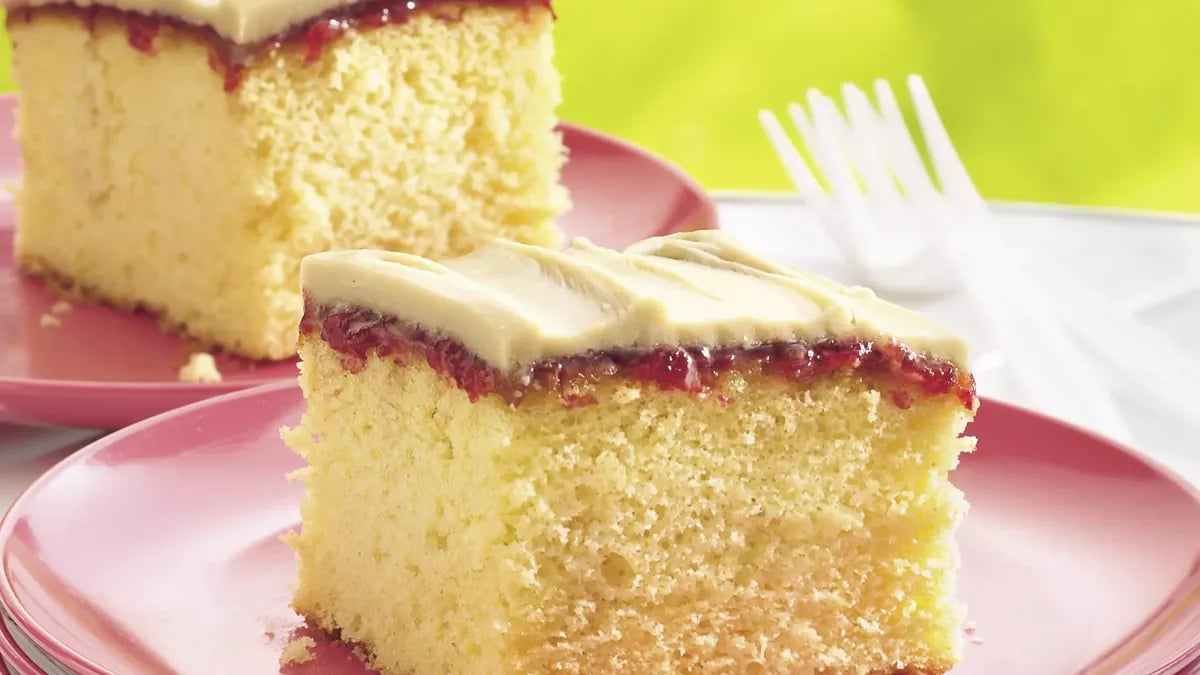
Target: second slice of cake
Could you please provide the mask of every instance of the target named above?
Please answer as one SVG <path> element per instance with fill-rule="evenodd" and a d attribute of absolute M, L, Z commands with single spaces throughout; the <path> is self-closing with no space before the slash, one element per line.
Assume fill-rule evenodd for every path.
<path fill-rule="evenodd" d="M 19 95 L 17 133 L 25 170 L 17 200 L 16 255 L 21 269 L 126 309 L 145 308 L 204 345 L 262 360 L 293 357 L 302 304 L 297 284 L 299 261 L 305 254 L 340 248 L 380 247 L 437 258 L 464 254 L 496 236 L 538 245 L 559 244 L 553 220 L 568 204 L 558 176 L 565 157 L 555 115 L 561 88 L 552 60 L 553 13 L 548 0 L 97 0 L 5 0 Z"/>
<path fill-rule="evenodd" d="M 307 257 L 301 270 L 307 306 L 301 332 L 306 415 L 286 439 L 308 461 L 302 529 L 294 540 L 300 566 L 294 606 L 315 623 L 362 647 L 385 675 L 460 673 L 945 673 L 958 660 L 963 611 L 953 594 L 958 555 L 951 535 L 967 504 L 947 476 L 973 441 L 960 436 L 977 407 L 963 343 L 937 324 L 857 290 L 763 261 L 723 234 L 704 232 L 645 241 L 622 253 L 577 242 L 563 253 L 503 242 L 442 264 L 407 255 L 366 251 L 330 253 Z"/>

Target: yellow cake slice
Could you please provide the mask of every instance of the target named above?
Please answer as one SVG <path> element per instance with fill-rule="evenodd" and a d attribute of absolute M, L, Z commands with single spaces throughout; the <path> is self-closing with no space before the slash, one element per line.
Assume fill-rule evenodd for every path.
<path fill-rule="evenodd" d="M 954 596 L 958 554 L 952 534 L 967 505 L 948 475 L 974 441 L 961 435 L 977 406 L 964 343 L 937 324 L 872 295 L 765 261 L 720 232 L 696 232 L 644 241 L 620 253 L 575 240 L 564 252 L 500 242 L 443 263 L 393 252 L 351 251 L 311 255 L 301 265 L 306 311 L 301 330 L 302 384 L 308 411 L 284 438 L 307 461 L 301 529 L 292 540 L 300 563 L 293 607 L 314 623 L 360 646 L 384 675 L 563 673 L 941 674 L 959 660 L 964 611 Z"/>
<path fill-rule="evenodd" d="M 553 13 L 548 0 L 445 0 L 349 2 L 342 0 L 79 0 L 5 0 L 20 98 L 16 134 L 22 149 L 25 172 L 19 193 L 16 253 L 22 269 L 121 307 L 147 309 L 198 340 L 250 358 L 280 359 L 293 356 L 302 303 L 297 281 L 302 256 L 330 249 L 377 247 L 439 258 L 467 253 L 494 236 L 537 245 L 558 245 L 553 221 L 568 203 L 558 175 L 565 157 L 554 117 L 561 86 L 552 62 Z"/>

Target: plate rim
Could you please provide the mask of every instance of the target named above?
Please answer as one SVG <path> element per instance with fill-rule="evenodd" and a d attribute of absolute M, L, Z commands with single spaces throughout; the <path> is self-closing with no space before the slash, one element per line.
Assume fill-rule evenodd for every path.
<path fill-rule="evenodd" d="M 31 641 L 64 666 L 83 675 L 120 675 L 97 664 L 64 643 L 39 624 L 19 601 L 8 567 L 8 546 L 16 518 L 26 510 L 26 505 L 49 483 L 77 463 L 86 462 L 107 449 L 154 427 L 213 408 L 227 406 L 246 399 L 292 395 L 303 401 L 298 381 L 279 381 L 198 401 L 160 413 L 95 440 L 56 464 L 31 483 L 12 503 L 0 519 L 0 606 Z M 1155 458 L 1090 430 L 1018 405 L 990 398 L 980 398 L 980 405 L 1002 409 L 1010 413 L 1032 417 L 1044 423 L 1067 428 L 1134 460 L 1177 487 L 1196 511 L 1200 513 L 1200 489 Z M 1192 570 L 1180 580 L 1175 590 L 1164 598 L 1162 604 L 1116 643 L 1097 653 L 1081 672 L 1090 672 L 1097 668 L 1119 667 L 1122 663 L 1110 661 L 1153 628 L 1167 609 L 1179 606 L 1177 590 L 1193 587 L 1200 590 L 1200 559 Z M 1200 655 L 1200 642 L 1171 654 L 1154 672 L 1183 663 Z M 1145 648 L 1132 653 L 1132 659 L 1145 652 Z M 1194 616 L 1185 612 L 1185 616 L 1200 620 L 1200 614 Z"/>
<path fill-rule="evenodd" d="M 33 498 L 38 490 L 77 463 L 86 462 L 106 448 L 153 427 L 212 407 L 229 404 L 247 398 L 276 395 L 288 390 L 299 392 L 298 377 L 295 381 L 283 380 L 207 398 L 168 410 L 127 426 L 94 440 L 54 465 L 34 480 L 12 503 L 0 519 L 0 611 L 6 611 L 16 625 L 38 646 L 62 665 L 82 675 L 122 675 L 102 667 L 70 647 L 41 627 L 19 601 L 10 578 L 6 552 L 11 537 L 14 521 L 25 502 Z"/>
<path fill-rule="evenodd" d="M 1200 227 L 1200 212 L 1180 211 L 1161 209 L 1031 201 L 986 199 L 987 204 L 1003 215 L 1022 216 L 1043 216 L 1077 218 L 1089 220 L 1119 222 L 1125 224 L 1143 223 L 1154 226 L 1174 226 L 1194 229 Z M 713 198 L 719 202 L 741 203 L 756 202 L 771 204 L 792 204 L 808 208 L 807 200 L 793 189 L 717 189 L 711 191 Z"/>
<path fill-rule="evenodd" d="M 45 675 L 45 671 L 35 663 L 18 645 L 7 624 L 5 616 L 0 616 L 0 674 L 9 675 L 23 675 L 29 673 Z M 4 614 L 4 610 L 0 608 L 0 614 Z"/>

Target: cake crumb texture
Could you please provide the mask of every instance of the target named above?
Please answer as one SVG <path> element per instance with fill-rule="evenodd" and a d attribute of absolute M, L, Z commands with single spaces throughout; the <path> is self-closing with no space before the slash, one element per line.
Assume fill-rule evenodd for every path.
<path fill-rule="evenodd" d="M 300 636 L 288 642 L 285 646 L 281 654 L 280 661 L 280 665 L 290 665 L 307 663 L 314 658 L 311 650 L 316 647 L 316 643 L 313 638 L 306 636 Z"/>
<path fill-rule="evenodd" d="M 62 320 L 56 314 L 50 313 L 45 313 L 40 316 L 40 326 L 47 328 L 57 328 L 62 326 Z"/>
<path fill-rule="evenodd" d="M 249 67 L 236 91 L 225 93 L 221 76 L 209 66 L 209 45 L 193 31 L 162 25 L 150 56 L 131 47 L 123 20 L 99 14 L 92 28 L 70 10 L 39 10 L 26 20 L 10 16 L 8 26 L 14 45 L 14 75 L 21 93 L 16 135 L 22 146 L 24 177 L 18 196 L 17 258 L 24 271 L 65 281 L 84 296 L 160 314 L 166 324 L 205 343 L 251 358 L 281 359 L 293 357 L 302 305 L 297 275 L 301 256 L 332 248 L 382 248 L 438 258 L 466 253 L 495 235 L 542 246 L 559 243 L 552 221 L 568 204 L 558 176 L 564 157 L 555 117 L 561 87 L 553 66 L 552 15 L 545 9 L 493 8 L 467 3 L 460 21 L 444 21 L 422 11 L 406 24 L 344 35 L 329 45 L 317 62 L 303 66 L 302 45 L 280 48 Z"/>
<path fill-rule="evenodd" d="M 568 408 L 556 396 L 531 396 L 515 409 L 493 395 L 470 404 L 466 394 L 415 357 L 402 366 L 372 355 L 357 375 L 344 369 L 339 354 L 314 337 L 301 340 L 302 382 L 309 406 L 302 422 L 284 437 L 307 461 L 301 532 L 292 542 L 300 562 L 293 606 L 311 621 L 363 646 L 384 675 L 460 673 L 805 673 L 840 674 L 945 673 L 961 655 L 964 612 L 953 596 L 958 556 L 951 534 L 967 505 L 947 475 L 974 440 L 960 437 L 970 414 L 954 396 L 918 397 L 903 411 L 872 384 L 855 377 L 828 377 L 805 388 L 772 376 L 730 376 L 720 397 L 691 395 L 615 379 L 598 383 L 596 404 Z"/>
<path fill-rule="evenodd" d="M 194 353 L 190 355 L 188 362 L 179 370 L 179 380 L 184 382 L 203 383 L 213 383 L 222 381 L 222 375 L 217 366 L 214 357 L 207 353 Z"/>

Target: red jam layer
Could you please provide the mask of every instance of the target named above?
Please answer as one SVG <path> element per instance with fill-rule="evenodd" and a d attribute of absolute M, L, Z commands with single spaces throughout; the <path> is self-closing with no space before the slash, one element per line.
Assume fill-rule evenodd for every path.
<path fill-rule="evenodd" d="M 695 393 L 714 392 L 719 395 L 722 376 L 733 371 L 773 374 L 801 384 L 839 371 L 886 381 L 894 404 L 907 409 L 915 396 L 955 395 L 969 411 L 976 407 L 975 379 L 948 361 L 922 356 L 899 345 L 856 339 L 826 339 L 814 342 L 774 343 L 751 347 L 670 346 L 597 351 L 536 362 L 517 375 L 506 375 L 472 353 L 457 340 L 432 333 L 410 323 L 366 309 L 343 305 L 320 305 L 307 302 L 300 329 L 305 336 L 318 336 L 341 355 L 346 369 L 359 373 L 371 353 L 403 363 L 406 359 L 423 357 L 430 366 L 466 392 L 472 401 L 493 393 L 516 405 L 532 391 L 555 391 L 569 407 L 595 403 L 594 389 L 596 382 L 614 377 L 654 384 L 662 389 Z"/>
<path fill-rule="evenodd" d="M 37 13 L 45 11 L 67 11 L 77 13 L 90 29 L 94 29 L 98 16 L 105 15 L 125 22 L 128 41 L 132 47 L 148 55 L 154 55 L 156 38 L 163 27 L 192 32 L 209 43 L 209 65 L 223 77 L 225 91 L 232 92 L 239 86 L 246 70 L 257 59 L 288 45 L 299 45 L 303 54 L 302 63 L 307 66 L 319 59 L 329 44 L 345 34 L 405 23 L 418 13 L 428 13 L 442 21 L 459 22 L 468 7 L 479 6 L 507 7 L 526 11 L 541 7 L 553 13 L 552 0 L 363 0 L 320 15 L 287 31 L 256 43 L 244 45 L 235 44 L 209 28 L 196 26 L 171 17 L 144 14 L 98 6 L 80 7 L 68 3 L 14 9 L 8 13 L 7 23 L 30 22 Z"/>

